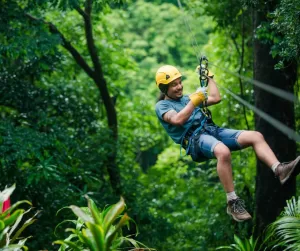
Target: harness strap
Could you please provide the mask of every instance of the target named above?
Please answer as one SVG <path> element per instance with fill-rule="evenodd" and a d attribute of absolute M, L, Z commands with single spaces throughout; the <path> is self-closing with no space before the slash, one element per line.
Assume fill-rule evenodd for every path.
<path fill-rule="evenodd" d="M 183 134 L 181 141 L 180 148 L 180 157 L 183 157 L 187 155 L 189 152 L 190 147 L 191 145 L 191 141 L 190 139 L 194 137 L 203 127 L 206 121 L 207 121 L 207 117 L 205 115 L 204 118 L 201 122 L 200 126 L 195 130 L 189 138 L 188 143 L 186 150 L 186 154 L 183 156 L 182 155 L 181 151 L 183 144 L 183 140 L 184 140 L 187 133 L 191 127 L 192 126 L 192 122 L 191 125 L 191 126 L 187 128 Z"/>

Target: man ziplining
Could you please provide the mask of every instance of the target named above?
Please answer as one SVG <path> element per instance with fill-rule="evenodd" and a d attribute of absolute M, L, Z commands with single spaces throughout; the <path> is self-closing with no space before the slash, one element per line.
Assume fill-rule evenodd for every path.
<path fill-rule="evenodd" d="M 227 213 L 232 216 L 234 220 L 241 222 L 246 220 L 251 219 L 251 215 L 246 211 L 243 200 L 236 195 L 233 182 L 231 160 L 231 152 L 252 146 L 258 158 L 273 170 L 282 185 L 293 175 L 299 166 L 300 156 L 288 163 L 280 163 L 260 132 L 254 131 L 229 129 L 220 127 L 214 124 L 210 116 L 203 111 L 204 106 L 209 106 L 217 104 L 221 101 L 220 93 L 215 82 L 212 77 L 205 76 L 208 80 L 208 96 L 206 87 L 198 88 L 196 92 L 190 95 L 183 95 L 183 85 L 181 79 L 182 75 L 175 66 L 166 65 L 159 68 L 156 74 L 156 85 L 160 89 L 161 93 L 159 100 L 156 104 L 156 113 L 160 122 L 174 142 L 183 146 L 194 161 L 200 162 L 204 160 L 215 158 L 217 159 L 217 172 L 226 193 L 227 199 Z"/>

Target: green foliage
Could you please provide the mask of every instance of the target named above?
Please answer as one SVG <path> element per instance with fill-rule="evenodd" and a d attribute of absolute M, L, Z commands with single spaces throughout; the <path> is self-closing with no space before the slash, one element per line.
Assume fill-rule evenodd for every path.
<path fill-rule="evenodd" d="M 137 1 L 128 6 L 127 11 L 114 12 L 106 17 L 115 28 L 115 31 L 123 42 L 123 48 L 127 51 L 129 56 L 137 62 L 137 68 L 132 71 L 128 72 L 128 84 L 125 89 L 127 94 L 136 96 L 140 95 L 143 97 L 151 98 L 152 104 L 155 102 L 155 97 L 158 93 L 154 79 L 155 73 L 159 66 L 166 64 L 172 64 L 183 67 L 196 67 L 198 62 L 195 58 L 195 53 L 191 45 L 193 40 L 185 27 L 184 17 L 189 13 L 184 13 L 173 4 L 165 3 L 158 5 L 142 1 Z M 209 21 L 206 25 L 207 17 L 190 20 L 190 26 L 195 31 L 195 35 L 198 39 L 199 50 L 207 41 L 211 27 Z"/>
<path fill-rule="evenodd" d="M 257 240 L 255 241 L 253 240 L 253 236 L 251 236 L 249 240 L 247 239 L 243 240 L 238 237 L 239 236 L 234 235 L 234 238 L 235 244 L 231 244 L 230 246 L 226 246 L 218 247 L 217 250 L 224 249 L 230 250 L 247 251 L 257 251 Z"/>
<path fill-rule="evenodd" d="M 4 212 L 1 211 L 2 209 L 3 202 L 9 198 L 15 189 L 15 185 L 14 185 L 0 192 L 0 246 L 1 250 L 5 251 L 12 250 L 21 250 L 21 248 L 25 250 L 29 249 L 25 245 L 26 240 L 30 237 L 25 238 L 19 237 L 25 229 L 36 221 L 35 217 L 37 213 L 32 217 L 24 222 L 22 222 L 24 215 L 31 211 L 31 209 L 26 211 L 23 209 L 17 209 L 20 205 L 25 203 L 31 205 L 29 201 L 25 200 L 19 201 L 14 204 Z"/>
<path fill-rule="evenodd" d="M 251 225 L 244 224 L 234 225 L 225 213 L 225 196 L 216 174 L 215 161 L 199 164 L 193 163 L 189 157 L 180 158 L 179 147 L 172 143 L 155 117 L 154 106 L 158 92 L 154 80 L 156 69 L 163 64 L 173 64 L 178 66 L 185 76 L 184 85 L 186 94 L 193 91 L 200 85 L 194 69 L 198 63 L 191 43 L 193 39 L 185 25 L 184 18 L 188 20 L 199 46 L 196 53 L 204 53 L 212 63 L 208 66 L 215 74 L 217 82 L 240 94 L 239 80 L 213 64 L 237 73 L 240 67 L 243 21 L 246 35 L 251 25 L 249 11 L 244 5 L 230 1 L 216 1 L 208 4 L 198 1 L 187 1 L 184 12 L 178 9 L 176 1 L 131 1 L 121 10 L 117 8 L 122 1 L 93 1 L 93 30 L 105 78 L 118 113 L 119 142 L 113 142 L 107 124 L 104 107 L 98 90 L 91 79 L 80 69 L 72 57 L 60 46 L 61 40 L 58 36 L 51 34 L 41 20 L 29 20 L 26 12 L 54 24 L 81 54 L 88 64 L 92 65 L 86 44 L 82 18 L 74 9 L 78 3 L 84 10 L 84 1 L 43 1 L 2 1 L 0 11 L 1 26 L 0 51 L 2 67 L 0 71 L 0 184 L 19 184 L 15 196 L 30 199 L 42 212 L 35 228 L 25 230 L 35 238 L 28 244 L 31 250 L 52 249 L 51 243 L 54 226 L 71 216 L 59 214 L 53 221 L 52 214 L 59 208 L 76 203 L 80 206 L 85 205 L 84 194 L 88 193 L 98 205 L 104 208 L 104 202 L 112 204 L 116 199 L 111 190 L 105 164 L 112 147 L 118 146 L 118 164 L 120 168 L 125 197 L 132 216 L 146 235 L 135 237 L 140 241 L 161 250 L 214 250 L 217 246 L 224 245 L 238 229 L 243 239 L 249 237 Z M 236 189 L 251 210 L 253 203 L 255 156 L 251 150 L 234 153 L 232 158 Z M 243 108 L 223 92 L 222 103 L 211 108 L 215 122 L 221 126 L 245 129 L 245 120 L 241 116 Z M 244 36 L 245 50 L 242 74 L 251 77 L 252 60 L 251 37 Z M 253 101 L 252 86 L 245 84 L 244 97 L 249 102 Z M 246 114 L 251 128 L 255 125 L 253 114 L 247 110 Z M 78 218 L 76 231 L 90 228 Z M 64 241 L 82 242 L 73 233 Z M 215 14 L 214 21 L 204 14 Z"/>
<path fill-rule="evenodd" d="M 93 200 L 87 198 L 88 202 L 88 208 L 80 208 L 76 206 L 70 206 L 70 208 L 78 218 L 76 221 L 72 221 L 76 226 L 76 228 L 68 228 L 65 230 L 72 233 L 70 236 L 64 240 L 55 241 L 54 243 L 61 245 L 59 249 L 60 251 L 67 250 L 88 250 L 95 251 L 123 250 L 122 245 L 124 248 L 124 243 L 128 243 L 136 248 L 145 247 L 145 246 L 132 238 L 124 237 L 122 233 L 122 229 L 125 225 L 129 226 L 129 221 L 131 220 L 127 214 L 122 214 L 125 208 L 125 203 L 123 198 L 117 203 L 102 210 L 99 210 Z M 153 249 L 146 248 L 145 250 L 151 250 Z"/>
<path fill-rule="evenodd" d="M 27 18 L 25 10 L 39 17 L 47 16 L 48 20 L 54 19 L 59 23 L 61 18 L 63 24 L 60 28 L 67 33 L 67 37 L 78 38 L 77 49 L 85 55 L 86 45 L 83 40 L 84 36 L 83 29 L 74 29 L 72 33 L 68 27 L 73 24 L 77 27 L 82 27 L 82 19 L 73 12 L 65 12 L 63 17 L 52 8 L 48 8 L 44 1 L 38 8 L 29 1 L 24 2 L 24 7 L 13 1 L 4 5 L 0 16 L 7 21 L 7 26 L 2 27 L 4 36 L 1 36 L 1 58 L 3 65 L 0 75 L 1 79 L 0 98 L 0 110 L 2 119 L 0 123 L 1 140 L 0 155 L 1 171 L 0 184 L 19 183 L 17 196 L 29 198 L 33 201 L 35 206 L 43 210 L 40 216 L 40 220 L 30 234 L 38 237 L 29 244 L 36 250 L 50 245 L 52 230 L 57 223 L 51 219 L 51 212 L 56 211 L 63 205 L 68 205 L 75 201 L 83 203 L 82 195 L 88 191 L 96 197 L 103 193 L 102 199 L 107 201 L 115 199 L 111 193 L 105 165 L 110 148 L 116 143 L 111 141 L 111 132 L 107 128 L 105 115 L 102 102 L 97 88 L 78 67 L 68 54 L 57 47 L 61 41 L 58 37 L 49 33 L 48 29 L 39 21 L 33 21 Z M 121 43 L 112 37 L 106 25 L 102 26 L 101 13 L 96 25 L 96 32 L 107 39 L 106 43 L 99 39 L 96 44 L 101 48 L 104 65 L 103 69 L 109 80 L 112 93 L 117 96 L 125 82 L 120 76 L 124 75 L 125 69 L 130 69 L 131 65 L 118 47 Z M 42 231 L 48 234 L 42 235 L 36 234 Z M 116 56 L 120 60 L 113 60 Z"/>
<path fill-rule="evenodd" d="M 60 42 L 60 38 L 49 33 L 45 25 L 39 25 L 31 20 L 25 15 L 23 7 L 18 2 L 14 1 L 3 2 L 2 0 L 0 11 L 0 19 L 1 25 L 0 30 L 2 35 L 0 38 L 0 62 L 2 66 L 0 73 L 0 79 L 2 83 L 18 82 L 23 79 L 33 75 L 38 75 L 42 73 L 48 73 L 54 70 L 57 62 L 60 58 L 57 48 L 57 46 Z M 28 27 L 32 27 L 29 30 Z"/>
<path fill-rule="evenodd" d="M 287 201 L 287 205 L 284 210 L 276 221 L 270 224 L 266 230 L 265 244 L 271 247 L 277 248 L 278 246 L 282 250 L 290 250 L 294 251 L 299 250 L 300 242 L 300 196 L 297 201 L 294 196 L 291 200 Z"/>
<path fill-rule="evenodd" d="M 272 21 L 270 25 L 281 37 L 281 39 L 276 41 L 273 47 L 273 51 L 277 50 L 276 51 L 278 55 L 282 58 L 287 61 L 292 60 L 299 60 L 300 50 L 299 44 L 300 38 L 300 22 L 299 17 L 300 5 L 300 1 L 286 0 L 281 0 L 278 6 L 275 10 L 271 15 Z"/>
<path fill-rule="evenodd" d="M 221 246 L 216 249 L 239 250 L 249 251 L 268 250 L 292 250 L 294 251 L 299 250 L 300 240 L 300 223 L 299 219 L 300 213 L 300 197 L 297 201 L 294 196 L 293 198 L 287 201 L 287 205 L 277 220 L 272 223 L 267 227 L 263 236 L 262 237 L 262 242 L 260 246 L 258 246 L 258 239 L 254 240 L 252 236 L 248 239 L 241 240 L 238 236 L 234 235 L 234 239 L 235 243 L 228 246 Z"/>
<path fill-rule="evenodd" d="M 238 31 L 242 28 L 241 23 L 244 22 L 244 30 L 245 28 L 248 32 L 251 27 L 251 22 L 250 9 L 245 5 L 243 0 L 234 1 L 220 1 L 214 0 L 209 2 L 201 1 L 190 1 L 188 5 L 191 8 L 197 8 L 196 13 L 203 15 L 212 16 L 214 20 L 218 24 L 217 29 L 226 30 L 232 32 L 227 35 L 235 36 L 240 35 Z"/>
<path fill-rule="evenodd" d="M 300 2 L 291 0 L 282 0 L 277 2 L 269 3 L 267 10 L 266 9 L 267 14 L 264 21 L 256 28 L 255 33 L 255 38 L 259 39 L 262 43 L 266 43 L 271 44 L 271 50 L 270 52 L 274 58 L 277 58 L 278 62 L 275 69 L 280 69 L 284 68 L 286 63 L 294 60 L 298 61 L 299 57 L 300 23 L 299 18 Z M 254 4 L 256 9 L 263 9 L 265 4 L 258 1 L 250 1 L 245 5 L 250 5 Z"/>
<path fill-rule="evenodd" d="M 192 162 L 188 156 L 180 160 L 179 153 L 179 148 L 173 146 L 164 150 L 158 157 L 156 164 L 144 175 L 140 177 L 141 181 L 144 186 L 140 189 L 140 194 L 137 198 L 139 205 L 144 205 L 148 210 L 148 214 L 153 217 L 152 222 L 144 220 L 140 227 L 142 232 L 152 233 L 148 236 L 141 236 L 140 240 L 145 243 L 157 243 L 155 246 L 160 250 L 200 250 L 214 250 L 233 235 L 235 226 L 243 236 L 247 236 L 247 224 L 234 225 L 226 213 L 226 201 L 225 196 L 217 175 L 215 165 L 215 161 L 206 162 L 198 164 Z M 238 154 L 233 157 L 235 170 L 237 190 L 242 198 L 246 198 L 247 204 L 251 204 L 251 196 L 249 199 L 249 194 L 253 193 L 253 177 L 250 173 L 246 175 L 244 172 L 248 171 L 243 162 L 239 158 Z M 140 217 L 146 215 L 141 209 L 138 214 Z M 165 241 L 163 242 L 155 239 L 159 237 Z M 141 223 L 141 218 L 136 220 Z M 153 198 L 147 201 L 147 197 Z M 156 227 L 158 223 L 160 227 Z"/>

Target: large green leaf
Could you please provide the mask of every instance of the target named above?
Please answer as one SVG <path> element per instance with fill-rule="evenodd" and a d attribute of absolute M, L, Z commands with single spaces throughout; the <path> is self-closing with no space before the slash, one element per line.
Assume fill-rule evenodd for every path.
<path fill-rule="evenodd" d="M 73 211 L 76 216 L 77 216 L 85 222 L 89 222 L 93 223 L 94 221 L 94 220 L 90 215 L 85 212 L 80 208 L 76 206 L 70 206 L 71 210 Z"/>
<path fill-rule="evenodd" d="M 88 205 L 93 217 L 95 223 L 101 226 L 102 226 L 103 223 L 100 211 L 98 209 L 94 201 L 89 198 L 87 198 L 88 202 Z"/>
<path fill-rule="evenodd" d="M 121 197 L 120 201 L 111 207 L 110 209 L 105 216 L 103 223 L 104 225 L 104 231 L 106 234 L 111 225 L 118 216 L 124 211 L 125 207 L 125 203 L 123 198 Z"/>

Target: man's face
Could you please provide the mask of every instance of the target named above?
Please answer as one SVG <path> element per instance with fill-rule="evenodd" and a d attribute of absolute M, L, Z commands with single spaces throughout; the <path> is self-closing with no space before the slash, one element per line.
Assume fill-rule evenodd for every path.
<path fill-rule="evenodd" d="M 176 78 L 178 79 L 173 80 L 169 85 L 168 91 L 167 92 L 168 96 L 172 98 L 173 99 L 178 99 L 182 97 L 183 95 L 183 86 L 181 80 L 181 78 Z"/>

